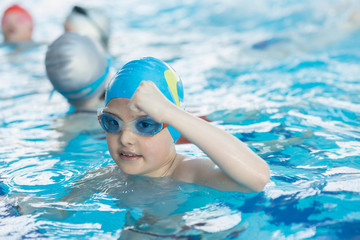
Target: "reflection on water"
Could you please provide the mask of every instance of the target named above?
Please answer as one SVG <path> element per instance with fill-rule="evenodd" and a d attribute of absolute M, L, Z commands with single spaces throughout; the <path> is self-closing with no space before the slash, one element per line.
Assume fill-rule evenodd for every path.
<path fill-rule="evenodd" d="M 252 4 L 242 1 L 219 0 L 195 1 L 166 1 L 148 2 L 134 0 L 125 2 L 119 1 L 87 1 L 88 5 L 105 8 L 113 22 L 110 50 L 115 68 L 119 68 L 129 60 L 145 56 L 153 56 L 169 62 L 179 73 L 184 83 L 186 109 L 205 115 L 217 125 L 245 142 L 270 164 L 272 178 L 264 192 L 256 194 L 225 193 L 205 188 L 164 179 L 142 179 L 125 177 L 115 168 L 107 150 L 106 142 L 95 117 L 75 114 L 60 94 L 54 93 L 50 99 L 52 88 L 46 76 L 44 64 L 46 43 L 20 51 L 12 46 L 0 45 L 0 187 L 0 238 L 129 238 L 135 236 L 144 239 L 248 239 L 255 237 L 266 239 L 349 239 L 359 236 L 360 183 L 359 176 L 360 130 L 359 65 L 360 5 L 358 1 L 348 0 L 285 2 L 260 0 Z M 26 1 L 21 1 L 33 14 L 37 24 L 34 39 L 39 42 L 51 42 L 60 35 L 64 18 L 72 6 L 73 0 L 59 2 L 39 1 L 34 7 Z M 19 216 L 9 203 L 25 201 L 35 214 Z M 202 156 L 202 152 L 192 145 L 176 146 L 180 153 Z M 68 218 L 55 221 L 50 215 L 55 212 L 65 212 Z M 4 10 L 13 1 L 3 0 L 0 5 Z M 76 196 L 74 189 L 80 189 L 83 195 Z M 76 202 L 77 197 L 84 195 L 86 200 Z"/>

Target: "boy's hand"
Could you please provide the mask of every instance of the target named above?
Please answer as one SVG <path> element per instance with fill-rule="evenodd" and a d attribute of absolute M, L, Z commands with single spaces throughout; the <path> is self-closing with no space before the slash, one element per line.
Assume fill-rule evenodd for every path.
<path fill-rule="evenodd" d="M 129 109 L 134 112 L 139 113 L 143 113 L 148 115 L 156 121 L 159 122 L 164 122 L 164 114 L 170 107 L 174 106 L 160 91 L 154 83 L 150 81 L 142 81 L 131 99 L 128 105 Z"/>

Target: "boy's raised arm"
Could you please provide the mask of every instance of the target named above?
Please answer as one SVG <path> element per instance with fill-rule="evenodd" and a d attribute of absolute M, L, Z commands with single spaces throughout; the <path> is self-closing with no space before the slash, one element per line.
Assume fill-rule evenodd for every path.
<path fill-rule="evenodd" d="M 261 191 L 269 180 L 269 167 L 267 163 L 250 149 L 247 145 L 232 135 L 203 120 L 192 115 L 168 101 L 156 87 L 152 82 L 142 82 L 128 105 L 133 111 L 138 112 L 142 111 L 151 116 L 155 121 L 167 123 L 175 128 L 190 141 L 197 146 L 208 155 L 208 156 L 220 169 L 203 159 L 200 161 L 193 161 L 188 163 L 184 163 L 179 166 L 180 172 L 175 172 L 176 176 L 180 176 L 181 180 L 189 181 L 221 190 L 230 191 L 235 191 L 256 192 Z"/>
<path fill-rule="evenodd" d="M 267 163 L 250 149 L 247 145 L 232 135 L 225 132 L 212 124 L 194 116 L 174 106 L 167 116 L 170 125 L 174 127 L 193 143 L 199 147 L 226 175 L 224 175 L 212 165 L 203 160 L 201 164 L 193 164 L 186 169 L 192 171 L 198 176 L 195 181 L 201 184 L 205 182 L 205 184 L 220 190 L 235 191 L 256 192 L 261 191 L 269 180 L 269 168 Z M 231 184 L 230 179 L 238 185 Z M 226 176 L 231 178 L 227 180 Z"/>

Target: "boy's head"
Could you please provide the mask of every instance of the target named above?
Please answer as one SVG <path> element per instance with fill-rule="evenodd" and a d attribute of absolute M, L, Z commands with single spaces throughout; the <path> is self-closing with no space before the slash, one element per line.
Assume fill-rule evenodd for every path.
<path fill-rule="evenodd" d="M 68 101 L 68 102 L 76 107 L 81 107 L 99 98 L 104 93 L 107 77 L 109 70 L 109 64 L 104 51 L 99 44 L 93 41 L 89 38 L 75 33 L 65 33 L 53 42 L 48 48 L 45 61 L 47 75 L 54 87 L 54 89 L 61 93 Z"/>
<path fill-rule="evenodd" d="M 107 105 L 111 99 L 118 98 L 131 98 L 142 81 L 152 81 L 164 95 L 166 98 L 179 107 L 182 107 L 183 103 L 183 97 L 184 97 L 182 81 L 175 71 L 168 65 L 164 62 L 158 59 L 151 57 L 147 57 L 141 59 L 132 61 L 127 63 L 123 67 L 112 79 L 107 87 L 105 99 L 105 105 Z M 168 126 L 170 132 L 175 143 L 178 140 L 181 134 L 172 127 Z"/>
<path fill-rule="evenodd" d="M 68 16 L 67 16 L 64 24 L 65 32 L 76 32 L 84 35 L 89 37 L 94 40 L 99 42 L 106 51 L 107 51 L 110 32 L 110 22 L 108 17 L 102 10 L 98 9 L 86 8 L 78 6 L 73 6 L 72 10 Z"/>
<path fill-rule="evenodd" d="M 33 21 L 31 16 L 28 11 L 16 4 L 6 9 L 2 17 L 1 25 L 4 38 L 6 42 L 12 42 L 10 43 L 19 42 L 30 41 L 32 37 L 33 25 Z"/>

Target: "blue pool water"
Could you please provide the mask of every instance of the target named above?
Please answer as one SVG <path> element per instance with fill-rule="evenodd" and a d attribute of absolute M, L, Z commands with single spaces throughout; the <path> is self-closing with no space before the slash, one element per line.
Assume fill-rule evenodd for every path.
<path fill-rule="evenodd" d="M 129 239 L 133 233 L 138 239 L 360 239 L 360 30 L 360 3 L 355 0 L 283 1 L 261 0 L 250 3 L 246 1 L 214 0 L 159 1 L 146 3 L 138 0 L 128 1 L 86 1 L 87 5 L 105 8 L 112 20 L 112 32 L 110 48 L 115 68 L 120 68 L 126 61 L 144 56 L 154 56 L 169 62 L 181 76 L 184 84 L 187 109 L 206 115 L 218 126 L 245 142 L 271 166 L 271 179 L 263 192 L 251 194 L 227 193 L 165 179 L 144 179 L 124 176 L 114 167 L 95 117 L 70 115 L 71 109 L 63 98 L 56 93 L 49 99 L 52 88 L 46 77 L 44 65 L 44 55 L 48 44 L 61 34 L 63 20 L 75 1 L 19 1 L 34 14 L 36 25 L 33 39 L 44 44 L 19 53 L 9 46 L 0 46 L 0 178 L 0 239 L 68 238 L 73 239 Z M 80 188 L 89 181 L 93 187 L 88 191 L 88 198 L 79 202 L 56 201 L 67 195 L 69 188 L 75 185 Z M 34 213 L 19 216 L 13 206 L 20 197 L 26 197 Z M 202 156 L 202 152 L 193 145 L 177 146 L 179 153 Z M 66 219 L 54 219 L 50 212 L 70 213 Z M 107 178 L 91 173 L 103 167 L 108 173 Z M 11 0 L 2 0 L 0 4 L 1 11 L 11 4 Z M 86 119 L 87 124 L 73 125 Z"/>

